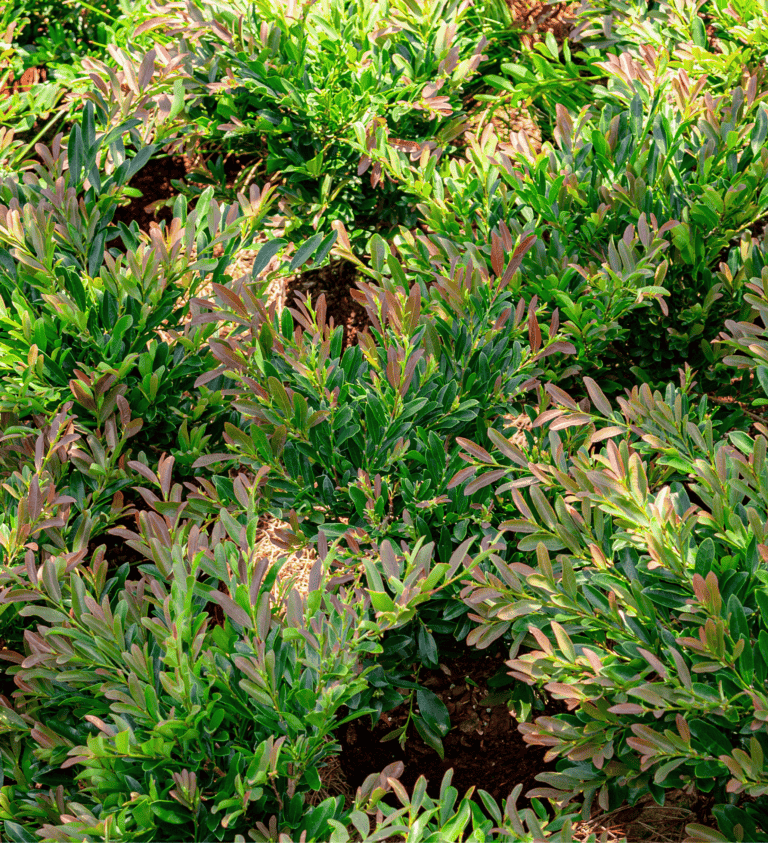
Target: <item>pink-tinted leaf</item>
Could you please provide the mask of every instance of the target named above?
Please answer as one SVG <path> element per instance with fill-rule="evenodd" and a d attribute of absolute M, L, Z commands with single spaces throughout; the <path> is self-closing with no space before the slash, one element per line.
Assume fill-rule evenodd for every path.
<path fill-rule="evenodd" d="M 569 394 L 560 388 L 553 384 L 550 383 L 545 385 L 546 392 L 557 402 L 573 410 L 578 411 L 580 410 L 579 406 Z"/>
<path fill-rule="evenodd" d="M 591 377 L 584 377 L 584 382 L 587 388 L 592 403 L 600 413 L 606 416 L 610 416 L 612 412 L 610 403 L 596 382 Z"/>
<path fill-rule="evenodd" d="M 252 623 L 249 615 L 236 603 L 231 598 L 219 591 L 211 591 L 208 595 L 209 599 L 220 605 L 229 619 L 237 624 L 246 628 L 250 628 Z"/>
<path fill-rule="evenodd" d="M 574 413 L 560 417 L 551 423 L 549 430 L 554 431 L 576 426 L 582 426 L 591 422 L 590 415 Z"/>
<path fill-rule="evenodd" d="M 491 261 L 493 270 L 496 277 L 500 277 L 504 271 L 503 254 L 502 242 L 500 237 L 494 231 L 492 234 Z"/>
<path fill-rule="evenodd" d="M 216 453 L 199 457 L 193 464 L 193 468 L 205 467 L 214 463 L 231 460 L 235 457 L 231 454 Z"/>
<path fill-rule="evenodd" d="M 536 353 L 541 348 L 542 342 L 542 338 L 541 331 L 536 318 L 533 308 L 529 309 L 528 322 L 528 329 L 529 343 L 533 352 Z"/>
<path fill-rule="evenodd" d="M 506 473 L 506 469 L 496 469 L 484 474 L 472 481 L 465 487 L 464 492 L 465 496 L 468 496 L 481 489 L 502 478 Z"/>
<path fill-rule="evenodd" d="M 223 285 L 216 283 L 211 285 L 218 297 L 222 300 L 233 310 L 242 316 L 247 317 L 248 313 L 241 299 L 232 291 Z"/>
<path fill-rule="evenodd" d="M 485 449 L 471 441 L 458 436 L 456 439 L 457 444 L 474 457 L 484 463 L 493 464 L 495 461 Z"/>
<path fill-rule="evenodd" d="M 644 710 L 643 706 L 633 703 L 625 703 L 612 706 L 607 710 L 611 713 L 620 714 L 642 714 Z"/>
<path fill-rule="evenodd" d="M 477 470 L 477 466 L 470 466 L 459 470 L 448 483 L 448 489 L 452 489 L 464 482 L 470 477 L 474 475 Z"/>
<path fill-rule="evenodd" d="M 509 459 L 514 463 L 522 467 L 527 467 L 528 462 L 523 453 L 496 429 L 490 428 L 488 431 L 488 436 L 496 447 Z"/>
<path fill-rule="evenodd" d="M 533 362 L 537 361 L 556 353 L 571 354 L 576 354 L 576 348 L 572 343 L 563 341 L 558 341 L 549 345 L 540 352 L 533 358 Z"/>
<path fill-rule="evenodd" d="M 626 432 L 624 428 L 616 426 L 610 426 L 596 431 L 589 437 L 588 446 L 595 444 L 609 438 L 622 434 Z"/>
<path fill-rule="evenodd" d="M 128 462 L 128 467 L 132 469 L 138 473 L 155 486 L 159 483 L 157 476 L 142 462 L 132 460 Z"/>

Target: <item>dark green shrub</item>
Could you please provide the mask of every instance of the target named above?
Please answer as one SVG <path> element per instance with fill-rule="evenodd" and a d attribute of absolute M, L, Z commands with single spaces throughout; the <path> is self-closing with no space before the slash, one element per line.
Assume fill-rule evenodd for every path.
<path fill-rule="evenodd" d="M 397 593 L 397 603 L 390 598 L 375 565 L 365 564 L 369 598 L 362 600 L 356 583 L 340 588 L 327 580 L 340 545 L 324 546 L 311 574 L 307 596 L 283 589 L 276 604 L 271 594 L 279 568 L 252 554 L 255 517 L 241 524 L 222 509 L 213 529 L 180 518 L 185 508 L 181 486 L 172 482 L 173 458 L 161 460 L 156 474 L 140 463 L 130 463 L 152 487 L 141 489 L 151 509 L 140 514 L 138 532 L 115 530 L 148 559 L 136 570 L 110 566 L 102 545 L 94 554 L 26 552 L 25 565 L 0 572 L 0 603 L 23 605 L 20 615 L 38 622 L 24 633 L 23 652 L 3 649 L 18 688 L 11 700 L 0 696 L 0 753 L 4 774 L 0 816 L 10 840 L 36 832 L 46 841 L 190 839 L 275 840 L 276 836 L 349 839 L 345 829 L 354 828 L 366 840 L 412 830 L 416 840 L 457 839 L 468 825 L 485 835 L 494 823 L 513 833 L 547 834 L 555 842 L 572 840 L 567 816 L 553 823 L 514 808 L 514 793 L 503 818 L 494 800 L 481 793 L 484 812 L 467 797 L 458 805 L 448 775 L 436 803 L 427 797 L 423 778 L 409 797 L 396 779 L 402 764 L 369 776 L 350 808 L 337 796 L 313 805 L 310 797 L 321 785 L 318 768 L 338 749 L 330 734 L 347 720 L 373 711 L 359 706 L 345 716 L 340 709 L 367 688 L 373 665 L 360 664 L 361 656 L 378 653 L 382 632 L 412 618 L 417 606 L 483 556 L 468 561 L 465 547 L 446 565 L 431 564 L 432 547 L 419 546 L 399 557 L 389 545 L 381 549 L 391 567 L 386 586 Z M 436 715 L 425 692 L 419 691 L 420 716 L 429 726 Z M 404 808 L 394 809 L 381 800 L 391 788 Z M 223 620 L 213 621 L 211 607 L 218 606 Z M 52 512 L 66 504 L 54 500 Z"/>
<path fill-rule="evenodd" d="M 535 317 L 535 302 L 527 313 L 522 301 L 516 303 L 505 286 L 532 240 L 517 245 L 504 278 L 491 280 L 483 271 L 458 272 L 431 285 L 404 287 L 403 269 L 379 237 L 372 242 L 372 265 L 382 285 L 361 282 L 353 295 L 365 306 L 373 326 L 356 345 L 342 352 L 342 331 L 326 325 L 324 300 L 300 303 L 277 319 L 245 285 L 240 295 L 217 295 L 216 318 L 243 326 L 240 336 L 210 342 L 212 353 L 222 365 L 200 381 L 223 374 L 235 382 L 232 407 L 243 415 L 239 427 L 227 423 L 225 435 L 231 454 L 204 456 L 195 465 L 235 457 L 258 478 L 259 509 L 279 515 L 294 511 L 304 522 L 302 529 L 311 541 L 321 529 L 329 536 L 352 532 L 359 547 L 389 539 L 415 541 L 424 538 L 436 542 L 440 561 L 445 561 L 473 526 L 488 522 L 490 499 L 482 484 L 471 499 L 453 490 L 448 483 L 462 465 L 458 444 L 466 435 L 488 444 L 487 432 L 544 370 L 544 359 L 554 353 L 574 350 L 558 338 L 556 326 L 542 332 Z M 397 284 L 382 275 L 386 265 Z"/>
<path fill-rule="evenodd" d="M 6 204 L 0 206 L 0 373 L 0 409 L 25 419 L 30 413 L 54 413 L 73 396 L 81 425 L 94 432 L 115 413 L 118 396 L 125 396 L 133 413 L 145 422 L 140 444 L 162 450 L 179 446 L 189 466 L 204 445 L 204 437 L 194 435 L 194 425 L 201 429 L 219 410 L 220 397 L 207 390 L 194 396 L 191 391 L 196 377 L 211 365 L 206 343 L 216 326 L 188 327 L 189 300 L 208 274 L 213 282 L 222 281 L 235 249 L 251 240 L 269 206 L 270 190 L 251 189 L 250 199 L 241 196 L 236 205 L 220 206 L 212 201 L 210 189 L 189 214 L 183 197 L 175 204 L 176 217 L 169 226 L 146 233 L 111 222 L 119 201 L 131 190 L 124 185 L 153 154 L 155 146 L 143 146 L 134 158 L 127 158 L 124 142 L 139 120 L 133 120 L 97 137 L 92 107 L 88 103 L 81 128 L 75 125 L 65 152 L 58 137 L 51 150 L 40 148 L 45 165 L 37 165 L 22 185 L 9 179 L 0 190 Z M 179 439 L 179 425 L 183 423 L 187 442 Z M 224 253 L 216 259 L 211 253 L 219 245 Z M 119 247 L 108 245 L 118 237 Z"/>
<path fill-rule="evenodd" d="M 335 748 L 329 734 L 343 722 L 335 713 L 366 684 L 355 672 L 360 653 L 376 649 L 377 627 L 360 623 L 365 608 L 352 593 L 340 599 L 318 590 L 320 570 L 313 575 L 312 594 L 304 599 L 292 591 L 282 613 L 273 609 L 269 591 L 279 570 L 218 530 L 180 533 L 173 520 L 154 511 L 145 520 L 168 538 L 173 563 L 166 568 L 154 538 L 145 550 L 156 562 L 132 573 L 126 564 L 110 571 L 103 547 L 87 562 L 83 554 L 51 556 L 38 567 L 28 558 L 25 574 L 3 573 L 2 602 L 25 602 L 20 615 L 40 619 L 34 633 L 25 632 L 25 655 L 4 651 L 19 686 L 12 705 L 5 697 L 1 750 L 5 775 L 3 818 L 44 834 L 45 839 L 78 840 L 85 834 L 126 840 L 187 839 L 231 839 L 234 833 L 271 827 L 323 839 L 329 832 L 328 819 L 343 817 L 342 799 L 331 799 L 312 809 L 303 797 L 320 786 L 318 767 Z M 172 458 L 160 464 L 160 484 L 175 496 L 171 485 Z M 224 623 L 213 625 L 205 607 L 216 603 L 223 611 Z M 43 789 L 35 800 L 28 797 L 39 786 L 59 791 L 51 800 Z"/>
<path fill-rule="evenodd" d="M 226 149 L 264 156 L 267 177 L 287 179 L 280 189 L 288 234 L 302 240 L 337 219 L 345 224 L 359 252 L 372 232 L 413 218 L 406 199 L 383 177 L 377 164 L 370 169 L 355 147 L 355 125 L 360 123 L 371 145 L 377 132 L 400 139 L 409 152 L 450 142 L 462 129 L 461 89 L 481 61 L 483 43 L 464 26 L 468 4 L 439 0 L 419 4 L 405 0 L 331 0 L 288 7 L 258 0 L 239 21 L 224 4 L 205 2 L 200 11 L 214 22 L 215 39 L 202 35 L 196 50 L 196 63 L 205 62 L 195 73 L 209 95 L 189 111 L 197 135 L 207 146 L 220 140 Z"/>
<path fill-rule="evenodd" d="M 753 401 L 754 406 L 760 407 L 768 405 L 768 271 L 765 240 L 759 249 L 752 254 L 761 259 L 749 266 L 753 273 L 750 282 L 746 285 L 745 302 L 752 307 L 755 318 L 751 321 L 740 322 L 728 321 L 725 326 L 727 330 L 720 335 L 719 342 L 725 348 L 736 352 L 724 357 L 723 364 L 746 371 L 749 390 L 752 395 L 759 395 Z M 762 324 L 757 322 L 758 317 Z"/>
<path fill-rule="evenodd" d="M 151 46 L 136 28 L 151 15 L 149 0 L 104 0 L 92 3 L 69 2 L 61 3 L 46 0 L 9 0 L 0 11 L 0 89 L 3 93 L 3 107 L 0 113 L 0 124 L 14 129 L 28 143 L 27 152 L 32 152 L 36 141 L 49 141 L 60 127 L 75 118 L 83 103 L 78 96 L 72 96 L 73 89 L 84 91 L 77 78 L 87 75 L 89 57 L 101 57 L 121 46 L 148 50 Z M 15 83 L 11 91 L 3 90 L 11 82 Z"/>
<path fill-rule="evenodd" d="M 522 264 L 516 288 L 539 297 L 549 310 L 559 308 L 567 338 L 577 346 L 577 361 L 584 372 L 610 367 L 610 388 L 629 383 L 628 374 L 655 382 L 666 381 L 684 360 L 699 369 L 714 361 L 711 345 L 724 321 L 742 312 L 743 264 L 754 247 L 748 240 L 745 254 L 733 244 L 768 211 L 766 188 L 768 113 L 756 95 L 754 78 L 715 100 L 700 97 L 705 80 L 694 84 L 665 67 L 664 57 L 645 49 L 638 58 L 627 54 L 597 64 L 609 78 L 600 95 L 600 112 L 586 106 L 575 116 L 558 104 L 554 145 L 546 143 L 538 154 L 521 138 L 503 146 L 489 127 L 467 153 L 465 162 L 413 167 L 382 141 L 374 155 L 407 190 L 421 200 L 419 209 L 430 234 L 415 236 L 404 231 L 397 242 L 413 277 L 444 270 L 462 251 L 491 269 L 509 230 L 535 232 L 539 239 Z M 661 307 L 637 308 L 652 297 L 662 300 Z M 471 254 L 464 246 L 477 243 Z"/>
<path fill-rule="evenodd" d="M 93 49 L 93 42 L 105 43 L 110 35 L 105 25 L 120 15 L 129 15 L 135 5 L 115 0 L 102 0 L 93 4 L 74 2 L 62 4 L 45 0 L 11 0 L 0 19 L 0 30 L 8 23 L 16 24 L 14 43 L 16 55 L 16 75 L 30 67 L 63 64 Z"/>
<path fill-rule="evenodd" d="M 764 760 L 768 714 L 768 580 L 764 568 L 767 507 L 764 462 L 768 440 L 733 431 L 725 441 L 715 438 L 705 399 L 695 405 L 684 389 L 667 388 L 666 396 L 636 387 L 615 411 L 593 380 L 586 383 L 595 409 L 583 410 L 557 387 L 549 388 L 555 405 L 541 414 L 536 424 L 548 439 L 553 458 L 530 466 L 535 482 L 525 494 L 506 484 L 510 518 L 500 530 L 524 534 L 516 546 L 526 554 L 487 573 L 476 569 L 466 595 L 479 626 L 469 637 L 480 645 L 511 634 L 512 675 L 567 702 L 570 713 L 540 718 L 520 727 L 529 743 L 548 745 L 550 758 L 561 758 L 557 773 L 538 776 L 548 786 L 535 793 L 563 800 L 585 797 L 587 809 L 595 797 L 603 809 L 650 793 L 661 803 L 665 790 L 691 784 L 715 797 L 717 821 L 728 840 L 767 840 Z M 519 451 L 510 441 L 500 441 L 496 457 L 475 467 L 495 474 L 505 462 L 504 480 L 520 479 Z"/>
<path fill-rule="evenodd" d="M 633 0 L 586 0 L 577 13 L 578 25 L 569 37 L 591 51 L 620 53 L 626 51 L 636 54 L 644 47 L 651 47 L 665 57 L 672 69 L 684 69 L 691 80 L 706 77 L 707 89 L 714 95 L 727 93 L 742 81 L 745 68 L 756 75 L 759 92 L 764 92 L 766 78 L 762 65 L 768 33 L 764 4 L 741 0 L 731 3 L 724 0 L 703 0 L 697 3 L 683 4 L 660 0 L 651 5 Z"/>

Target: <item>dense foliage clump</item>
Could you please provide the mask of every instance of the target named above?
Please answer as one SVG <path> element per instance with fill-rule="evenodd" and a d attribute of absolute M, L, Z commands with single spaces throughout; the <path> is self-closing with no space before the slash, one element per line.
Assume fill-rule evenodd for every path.
<path fill-rule="evenodd" d="M 15 0 L 0 16 L 0 654 L 0 837 L 13 841 L 318 840 L 574 840 L 579 819 L 685 789 L 706 795 L 709 813 L 687 827 L 688 841 L 768 840 L 768 467 L 768 248 L 763 237 L 768 206 L 767 14 L 762 2 L 584 2 L 557 32 L 524 31 L 501 0 L 356 0 L 42 4 Z M 419 678 L 457 644 L 500 653 L 498 690 L 528 744 L 546 747 L 549 766 L 520 809 L 521 785 L 500 805 L 482 786 L 461 796 L 447 773 L 438 792 L 422 776 L 408 793 L 399 763 L 372 770 L 353 796 L 324 789 L 344 724 L 407 705 L 407 719 L 388 736 L 405 742 L 410 725 L 440 757 L 453 722 L 444 701 Z M 326 295 L 273 293 L 342 263 L 358 272 L 350 298 L 365 311 L 366 328 L 351 343 Z M 264 557 L 258 545 L 266 521 L 280 521 L 281 558 Z M 164 193 L 142 196 L 171 159 L 187 173 Z M 310 555 L 305 588 L 280 570 L 290 550 Z M 164 217 L 145 227 L 136 209 Z"/>

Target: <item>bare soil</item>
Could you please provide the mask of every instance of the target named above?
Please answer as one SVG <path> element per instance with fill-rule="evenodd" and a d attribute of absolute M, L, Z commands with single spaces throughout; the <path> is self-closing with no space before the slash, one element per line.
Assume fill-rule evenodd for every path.
<path fill-rule="evenodd" d="M 344 348 L 357 343 L 357 335 L 370 325 L 365 309 L 351 298 L 350 291 L 360 277 L 354 265 L 346 261 L 334 261 L 326 266 L 304 272 L 290 280 L 286 286 L 286 306 L 292 306 L 296 294 L 301 293 L 310 297 L 314 306 L 321 294 L 325 294 L 328 320 L 333 320 L 334 327 L 340 325 L 344 328 Z"/>
<path fill-rule="evenodd" d="M 471 786 L 485 790 L 502 803 L 516 784 L 523 783 L 525 792 L 536 785 L 536 774 L 555 767 L 543 761 L 544 749 L 526 745 L 517 729 L 517 723 L 505 704 L 483 705 L 490 692 L 486 682 L 503 667 L 504 655 L 500 651 L 493 655 L 467 648 L 458 658 L 442 663 L 441 669 L 421 674 L 419 682 L 439 696 L 445 704 L 451 717 L 452 729 L 444 739 L 445 758 L 441 759 L 435 750 L 426 745 L 412 725 L 408 729 L 406 743 L 402 748 L 396 739 L 382 743 L 382 738 L 406 722 L 409 712 L 406 704 L 385 713 L 372 728 L 369 717 L 347 723 L 336 737 L 342 746 L 340 761 L 348 783 L 354 789 L 362 783 L 366 776 L 392 762 L 403 761 L 405 768 L 401 781 L 409 791 L 421 774 L 427 778 L 429 794 L 437 797 L 444 773 L 452 768 L 454 772 L 452 783 L 462 797 Z"/>
<path fill-rule="evenodd" d="M 182 155 L 159 159 L 151 159 L 131 180 L 130 187 L 140 190 L 143 195 L 131 199 L 130 204 L 118 208 L 114 217 L 114 223 L 122 222 L 127 225 L 132 221 L 136 221 L 140 229 L 148 232 L 150 223 L 169 222 L 174 217 L 170 207 L 155 208 L 157 203 L 175 197 L 177 192 L 170 182 L 182 179 L 187 175 L 187 165 Z"/>

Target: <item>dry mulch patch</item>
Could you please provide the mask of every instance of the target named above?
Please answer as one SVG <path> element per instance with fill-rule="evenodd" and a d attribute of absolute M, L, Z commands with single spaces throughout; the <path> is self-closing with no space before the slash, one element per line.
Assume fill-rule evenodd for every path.
<path fill-rule="evenodd" d="M 311 269 L 281 281 L 279 309 L 284 305 L 292 306 L 297 293 L 308 296 L 315 305 L 321 293 L 326 296 L 327 318 L 336 326 L 341 325 L 344 330 L 344 348 L 356 344 L 358 335 L 370 324 L 365 309 L 351 298 L 350 291 L 359 277 L 355 266 L 345 261 L 335 261 L 324 267 Z M 114 221 L 129 224 L 134 219 L 142 230 L 148 231 L 150 223 L 172 220 L 172 210 L 168 207 L 156 207 L 158 203 L 171 198 L 178 194 L 171 181 L 189 178 L 194 166 L 187 156 L 175 156 L 151 161 L 131 180 L 131 186 L 141 191 L 142 195 L 116 211 Z M 234 156 L 226 160 L 223 168 L 232 181 L 251 160 Z M 238 274 L 247 271 L 258 249 L 248 250 Z"/>
<path fill-rule="evenodd" d="M 573 29 L 575 12 L 578 8 L 579 3 L 563 2 L 530 2 L 530 0 L 507 0 L 507 4 L 515 18 L 515 23 L 528 34 L 528 39 L 538 40 L 537 35 L 552 32 L 558 41 L 564 40 Z"/>
<path fill-rule="evenodd" d="M 715 826 L 710 810 L 713 800 L 705 795 L 678 790 L 669 792 L 664 806 L 657 805 L 650 796 L 643 797 L 635 806 L 624 806 L 609 812 L 598 812 L 589 821 L 577 824 L 574 829 L 574 840 L 587 840 L 590 834 L 598 835 L 608 843 L 619 843 L 624 840 L 628 843 L 681 843 L 687 838 L 686 825 L 696 823 Z"/>
<path fill-rule="evenodd" d="M 195 171 L 199 166 L 200 162 L 186 155 L 174 155 L 161 158 L 151 158 L 147 163 L 131 180 L 130 186 L 141 191 L 142 195 L 131 199 L 129 204 L 118 209 L 113 220 L 128 225 L 135 219 L 141 229 L 148 232 L 150 223 L 169 222 L 173 216 L 171 207 L 157 207 L 158 203 L 174 198 L 178 193 L 171 181 L 184 179 L 188 182 L 195 183 Z M 238 176 L 245 168 L 253 163 L 253 158 L 245 156 L 229 156 L 222 162 L 227 181 L 227 186 L 231 188 Z"/>
<path fill-rule="evenodd" d="M 30 90 L 33 85 L 46 81 L 47 77 L 47 70 L 44 66 L 27 68 L 17 81 L 11 71 L 5 83 L 0 87 L 0 100 L 14 93 L 25 92 Z"/>

